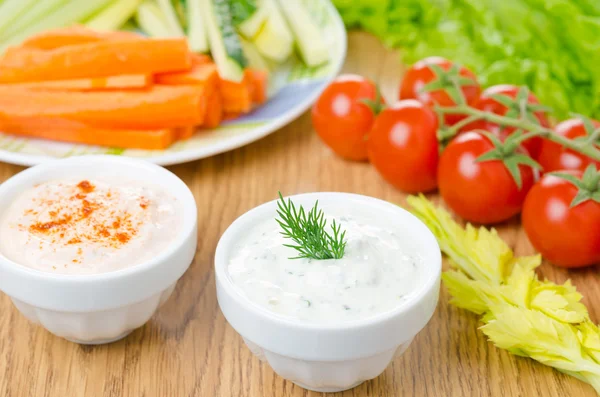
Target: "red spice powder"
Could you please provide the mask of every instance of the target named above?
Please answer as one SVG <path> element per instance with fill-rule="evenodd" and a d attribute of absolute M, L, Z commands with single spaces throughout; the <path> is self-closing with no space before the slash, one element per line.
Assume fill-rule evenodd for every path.
<path fill-rule="evenodd" d="M 48 211 L 49 220 L 44 218 L 45 222 L 37 222 L 29 226 L 30 232 L 47 235 L 52 238 L 54 244 L 59 236 L 62 240 L 69 238 L 66 244 L 71 245 L 83 243 L 95 243 L 103 246 L 117 248 L 128 243 L 137 233 L 141 223 L 132 219 L 132 214 L 128 212 L 116 212 L 105 200 L 113 195 L 109 192 L 104 194 L 104 200 L 101 193 L 97 196 L 98 200 L 88 199 L 87 193 L 91 193 L 96 188 L 89 181 L 84 180 L 75 185 L 80 192 L 68 198 L 64 202 L 52 200 L 42 200 L 42 205 L 59 207 Z M 140 200 L 140 208 L 146 208 L 151 203 L 143 196 Z M 82 255 L 82 249 L 78 248 L 78 255 Z"/>

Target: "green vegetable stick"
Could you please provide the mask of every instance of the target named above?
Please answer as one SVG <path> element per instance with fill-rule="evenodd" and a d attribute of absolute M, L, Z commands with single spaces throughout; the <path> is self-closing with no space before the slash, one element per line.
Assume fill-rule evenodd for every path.
<path fill-rule="evenodd" d="M 190 48 L 192 51 L 199 52 L 208 52 L 209 48 L 207 34 L 201 10 L 201 0 L 187 0 L 187 12 L 188 36 Z"/>
<path fill-rule="evenodd" d="M 4 32 L 9 28 L 11 24 L 15 22 L 25 11 L 28 8 L 32 5 L 35 0 L 7 0 L 0 5 L 0 37 L 2 37 Z"/>
<path fill-rule="evenodd" d="M 70 1 L 55 10 L 49 15 L 9 38 L 0 45 L 0 52 L 10 45 L 18 44 L 28 37 L 39 32 L 51 29 L 70 25 L 77 22 L 85 19 L 97 11 L 110 2 L 110 0 L 88 0 L 84 1 Z"/>
<path fill-rule="evenodd" d="M 86 21 L 85 25 L 90 28 L 98 30 L 106 31 L 119 29 L 127 20 L 129 20 L 134 13 L 141 2 L 141 0 L 120 0 L 114 2 Z"/>
<path fill-rule="evenodd" d="M 169 37 L 173 36 L 159 7 L 154 2 L 146 0 L 138 7 L 136 15 L 136 20 L 141 29 L 150 36 L 155 37 Z"/>
<path fill-rule="evenodd" d="M 175 10 L 170 0 L 157 0 L 158 5 L 161 11 L 166 22 L 168 28 L 174 36 L 186 36 L 180 24 Z"/>
<path fill-rule="evenodd" d="M 9 25 L 1 36 L 4 37 L 9 37 L 15 35 L 20 31 L 33 24 L 37 21 L 43 18 L 64 4 L 68 0 L 46 0 L 44 1 L 38 1 L 26 10 L 22 15 Z"/>

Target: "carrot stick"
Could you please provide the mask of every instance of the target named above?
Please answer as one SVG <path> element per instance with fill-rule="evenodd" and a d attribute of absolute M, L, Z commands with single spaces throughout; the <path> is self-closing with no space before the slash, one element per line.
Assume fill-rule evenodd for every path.
<path fill-rule="evenodd" d="M 238 118 L 241 114 L 242 113 L 237 113 L 233 112 L 235 113 L 225 113 L 223 116 L 223 120 L 230 120 Z"/>
<path fill-rule="evenodd" d="M 186 40 L 181 38 L 145 40 L 133 39 L 111 40 L 67 46 L 51 50 L 41 50 L 24 47 L 10 49 L 0 60 L 0 83 L 11 83 L 50 80 L 61 80 L 77 78 L 102 77 L 121 74 L 149 74 L 165 72 L 190 70 L 191 60 Z"/>
<path fill-rule="evenodd" d="M 10 134 L 27 137 L 93 145 L 154 150 L 166 149 L 176 140 L 176 132 L 172 129 L 139 130 L 131 129 L 110 129 L 91 126 L 87 124 L 65 119 L 58 118 L 32 117 L 5 117 L 0 114 L 0 129 Z"/>
<path fill-rule="evenodd" d="M 85 91 L 104 90 L 117 89 L 140 88 L 149 87 L 152 83 L 152 78 L 150 75 L 136 74 L 134 75 L 122 75 L 82 79 L 58 80 L 34 82 L 30 83 L 18 83 L 9 85 L 8 86 L 18 88 L 24 88 L 48 90 L 69 91 Z M 6 87 L 7 85 L 0 85 L 0 87 Z"/>
<path fill-rule="evenodd" d="M 178 141 L 182 140 L 186 140 L 192 137 L 194 134 L 196 130 L 196 126 L 188 126 L 184 127 L 180 127 L 176 129 L 175 130 L 175 134 L 176 138 L 174 138 Z"/>
<path fill-rule="evenodd" d="M 205 117 L 203 127 L 210 128 L 215 128 L 219 126 L 223 118 L 222 99 L 219 91 L 215 91 L 213 94 L 208 97 L 207 104 L 207 108 Z"/>
<path fill-rule="evenodd" d="M 211 92 L 217 89 L 219 82 L 219 78 L 216 66 L 212 63 L 198 64 L 193 63 L 193 65 L 190 71 L 163 73 L 155 75 L 154 81 L 158 84 L 173 85 L 181 85 L 198 84 L 203 86 L 210 92 Z"/>
<path fill-rule="evenodd" d="M 9 85 L 0 87 L 0 115 L 11 116 L 20 116 L 59 117 L 81 122 L 104 128 L 124 128 L 145 129 L 168 128 L 202 124 L 206 110 L 207 96 L 202 86 L 167 86 L 157 85 L 147 89 L 139 89 L 115 91 L 65 92 L 13 88 Z"/>
<path fill-rule="evenodd" d="M 40 33 L 26 39 L 21 45 L 25 47 L 48 50 L 70 45 L 75 45 L 101 41 L 105 40 L 126 39 L 143 39 L 144 37 L 138 34 L 131 32 L 118 31 L 114 32 L 100 32 L 77 25 L 68 27 L 55 29 Z"/>
<path fill-rule="evenodd" d="M 252 94 L 251 89 L 252 85 L 251 76 L 246 70 L 242 82 L 234 82 L 226 80 L 220 80 L 220 84 L 219 86 L 223 102 L 223 111 L 226 113 L 248 113 L 252 107 Z"/>
<path fill-rule="evenodd" d="M 252 93 L 252 102 L 256 105 L 260 105 L 267 101 L 267 74 L 265 71 L 250 69 L 248 71 L 251 77 L 252 87 L 251 91 Z"/>

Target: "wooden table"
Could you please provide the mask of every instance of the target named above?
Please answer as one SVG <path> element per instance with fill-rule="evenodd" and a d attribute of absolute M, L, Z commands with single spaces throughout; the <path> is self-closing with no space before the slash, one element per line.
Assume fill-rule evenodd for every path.
<path fill-rule="evenodd" d="M 274 198 L 279 189 L 285 194 L 316 191 L 340 191 L 360 193 L 403 204 L 405 196 L 383 181 L 369 164 L 345 162 L 333 155 L 318 139 L 312 130 L 310 116 L 306 114 L 271 136 L 241 149 L 208 159 L 170 168 L 190 186 L 198 203 L 200 232 L 196 260 L 180 281 L 171 299 L 148 324 L 117 343 L 94 347 L 80 346 L 55 337 L 40 327 L 31 325 L 17 311 L 6 296 L 0 295 L 0 396 L 204 396 L 316 396 L 275 375 L 270 368 L 253 357 L 239 336 L 226 322 L 217 305 L 213 267 L 214 251 L 220 235 L 234 219 L 254 206 Z M 479 331 L 476 316 L 448 305 L 448 293 L 443 289 L 436 314 L 403 356 L 399 358 L 380 376 L 338 396 L 426 396 L 430 397 L 511 396 L 595 396 L 593 389 L 581 382 L 527 359 L 514 357 L 492 346 Z M 388 98 L 394 98 L 401 72 L 398 54 L 387 50 L 372 36 L 353 32 L 349 38 L 349 52 L 344 71 L 368 76 L 379 82 Z M 583 294 L 594 319 L 600 318 L 600 292 L 597 269 L 569 272 L 544 264 L 540 270 L 541 276 L 560 282 L 570 278 Z M 534 252 L 517 221 L 500 227 L 500 233 L 519 255 Z M 0 164 L 0 182 L 19 171 L 20 167 Z"/>

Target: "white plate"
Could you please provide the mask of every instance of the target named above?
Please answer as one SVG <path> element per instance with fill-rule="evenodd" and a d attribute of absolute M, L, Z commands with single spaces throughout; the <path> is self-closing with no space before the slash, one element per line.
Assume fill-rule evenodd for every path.
<path fill-rule="evenodd" d="M 318 17 L 324 32 L 324 37 L 330 48 L 331 59 L 328 64 L 314 68 L 309 68 L 295 58 L 280 66 L 272 74 L 269 88 L 270 98 L 267 103 L 249 114 L 225 123 L 216 129 L 199 131 L 189 140 L 176 143 L 166 150 L 152 151 L 101 147 L 16 137 L 0 133 L 0 161 L 20 165 L 31 166 L 53 159 L 88 154 L 117 154 L 132 157 L 141 157 L 151 162 L 161 165 L 169 165 L 187 162 L 207 157 L 237 148 L 262 138 L 292 121 L 308 109 L 327 85 L 339 72 L 345 59 L 347 42 L 345 27 L 337 11 L 329 0 L 305 0 L 305 2 Z"/>

